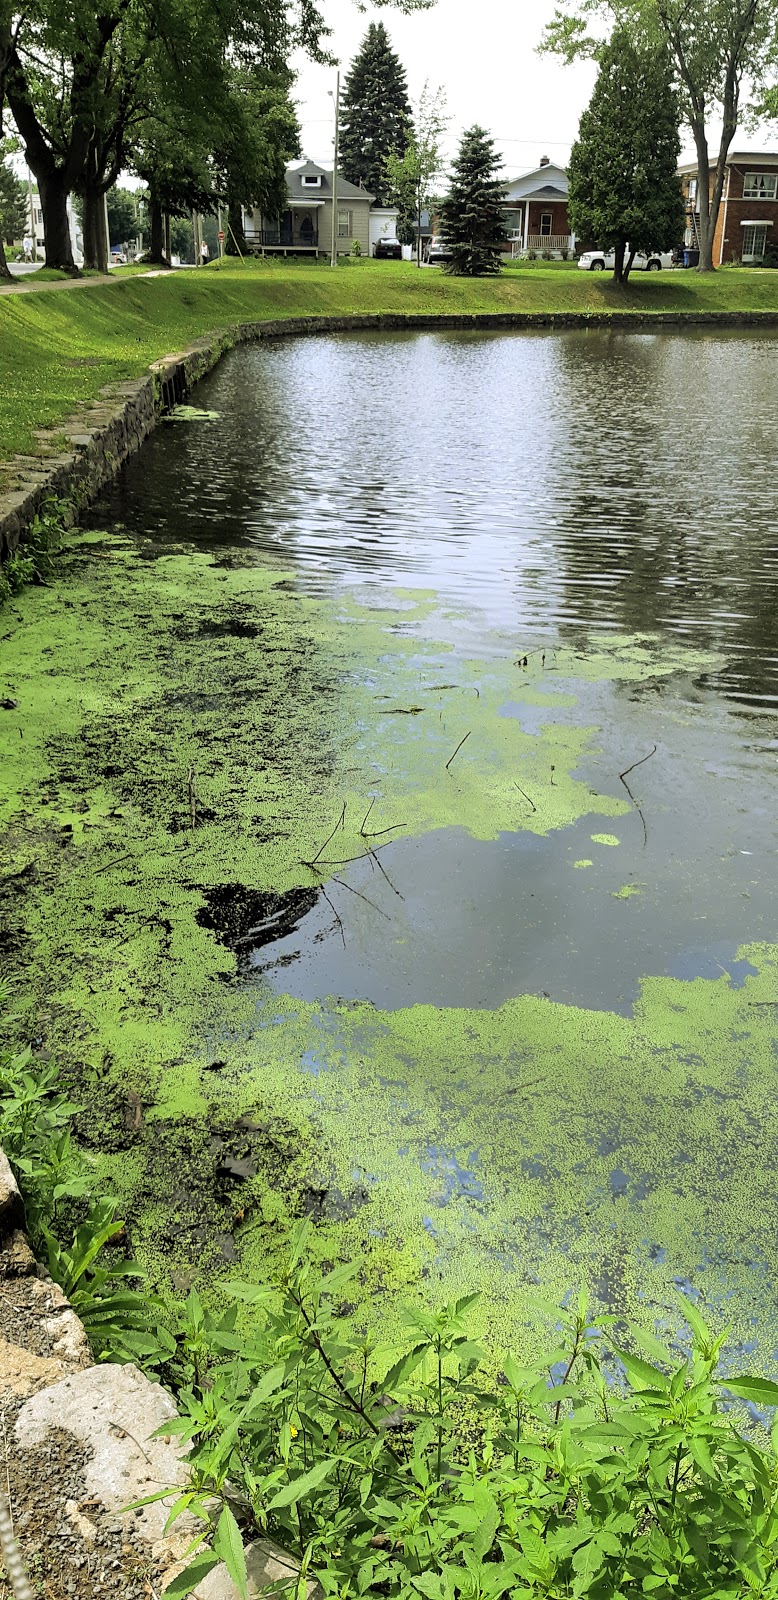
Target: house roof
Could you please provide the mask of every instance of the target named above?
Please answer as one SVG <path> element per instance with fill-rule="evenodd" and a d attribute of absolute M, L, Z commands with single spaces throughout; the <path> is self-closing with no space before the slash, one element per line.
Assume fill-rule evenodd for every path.
<path fill-rule="evenodd" d="M 565 168 L 555 163 L 543 161 L 543 164 L 517 176 L 506 184 L 506 198 L 511 199 L 519 199 L 543 197 L 563 200 L 567 198 L 568 190 L 567 174 Z"/>
<path fill-rule="evenodd" d="M 285 175 L 286 184 L 290 199 L 309 198 L 314 201 L 317 196 L 332 200 L 332 170 L 324 169 L 309 160 L 300 166 L 287 168 Z M 337 183 L 337 200 L 359 200 L 371 205 L 376 197 L 366 190 L 351 183 L 339 172 Z M 310 177 L 317 176 L 321 177 L 321 185 L 315 188 L 302 185 L 302 180 L 304 176 Z"/>
<path fill-rule="evenodd" d="M 760 166 L 778 166 L 778 150 L 771 151 L 730 151 L 726 159 L 726 166 L 745 164 L 756 168 Z M 677 172 L 684 175 L 697 173 L 698 167 L 698 161 L 694 160 L 678 165 Z"/>

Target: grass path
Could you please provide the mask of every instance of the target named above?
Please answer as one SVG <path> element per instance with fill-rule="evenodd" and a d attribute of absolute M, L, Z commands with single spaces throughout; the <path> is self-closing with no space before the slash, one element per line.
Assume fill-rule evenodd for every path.
<path fill-rule="evenodd" d="M 35 447 L 35 429 L 55 426 L 98 393 L 104 384 L 139 375 L 150 362 L 204 334 L 234 322 L 292 316 L 396 312 L 425 314 L 509 312 L 700 311 L 778 311 L 778 271 L 729 269 L 705 276 L 683 271 L 635 277 L 626 290 L 615 289 L 608 276 L 580 272 L 574 264 L 523 263 L 507 267 L 494 279 L 460 279 L 405 263 L 349 261 L 334 271 L 326 264 L 287 260 L 247 262 L 223 261 L 204 270 L 72 281 L 0 296 L 0 460 Z M 71 296 L 60 289 L 78 286 L 81 292 Z"/>

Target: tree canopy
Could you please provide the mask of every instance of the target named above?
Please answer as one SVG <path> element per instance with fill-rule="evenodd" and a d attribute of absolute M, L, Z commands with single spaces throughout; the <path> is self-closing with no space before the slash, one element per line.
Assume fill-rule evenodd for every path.
<path fill-rule="evenodd" d="M 570 222 L 578 238 L 615 252 L 614 281 L 627 280 L 635 251 L 675 247 L 683 231 L 683 204 L 677 168 L 679 149 L 679 108 L 666 47 L 635 43 L 625 28 L 618 28 L 600 54 L 598 75 L 589 106 L 582 116 L 577 139 L 572 148 L 568 170 Z"/>
<path fill-rule="evenodd" d="M 603 30 L 607 35 L 614 26 L 625 26 L 634 40 L 654 46 L 665 43 L 672 63 L 682 119 L 693 135 L 697 157 L 701 270 L 713 270 L 713 240 L 726 178 L 726 160 L 744 105 L 744 94 L 759 102 L 774 79 L 778 62 L 778 9 L 773 0 L 562 0 L 545 32 L 542 48 L 570 61 L 581 56 L 597 57 L 603 49 Z M 720 122 L 721 130 L 713 160 L 709 148 L 710 121 Z"/>
<path fill-rule="evenodd" d="M 380 22 L 371 23 L 346 78 L 341 98 L 340 166 L 345 178 L 356 185 L 361 185 L 383 203 L 389 198 L 390 186 L 387 176 L 387 162 L 392 157 L 402 156 L 411 130 L 411 112 L 405 71 L 391 46 L 386 27 Z"/>
<path fill-rule="evenodd" d="M 416 243 L 418 266 L 421 262 L 421 215 L 432 203 L 433 186 L 442 169 L 442 140 L 448 121 L 445 109 L 445 96 L 442 89 L 433 90 L 426 82 L 415 110 L 405 147 L 401 154 L 393 153 L 387 158 L 386 169 L 390 198 L 399 207 L 398 236 L 403 244 Z"/>
<path fill-rule="evenodd" d="M 26 186 L 17 176 L 9 162 L 0 160 L 0 237 L 6 245 L 23 237 L 28 228 L 27 193 Z"/>
<path fill-rule="evenodd" d="M 482 127 L 475 125 L 463 134 L 457 156 L 453 164 L 449 190 L 441 208 L 442 228 L 452 256 L 447 269 L 457 275 L 478 276 L 492 274 L 500 270 L 503 246 L 508 242 L 503 219 L 504 186 L 498 175 L 499 162 L 492 139 Z"/>

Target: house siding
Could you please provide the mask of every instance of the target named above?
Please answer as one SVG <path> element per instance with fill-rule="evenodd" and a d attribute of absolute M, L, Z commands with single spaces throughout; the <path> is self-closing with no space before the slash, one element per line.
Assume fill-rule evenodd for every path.
<path fill-rule="evenodd" d="M 345 200 L 337 206 L 337 211 L 350 211 L 352 215 L 352 229 L 348 237 L 337 238 L 337 254 L 349 255 L 352 251 L 354 240 L 359 240 L 363 255 L 369 255 L 369 227 L 370 205 L 368 201 L 356 200 L 352 197 Z M 332 238 L 333 207 L 331 201 L 327 201 L 320 213 L 319 238 L 319 249 L 331 254 Z"/>
<path fill-rule="evenodd" d="M 737 157 L 727 165 L 727 174 L 713 242 L 713 262 L 718 265 L 741 259 L 745 226 L 750 223 L 764 223 L 767 229 L 767 243 L 778 243 L 778 200 L 745 198 L 743 193 L 748 175 L 755 172 L 763 172 L 778 175 L 778 154 L 764 151 L 745 158 Z M 696 172 L 692 170 L 683 175 L 683 187 L 687 224 L 691 224 L 691 212 L 698 212 L 699 200 L 689 200 L 689 184 L 696 179 Z M 711 196 L 716 176 L 711 172 L 710 191 Z"/>

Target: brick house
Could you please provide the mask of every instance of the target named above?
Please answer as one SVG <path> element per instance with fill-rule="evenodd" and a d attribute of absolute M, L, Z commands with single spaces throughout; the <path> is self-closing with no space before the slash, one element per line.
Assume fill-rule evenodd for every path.
<path fill-rule="evenodd" d="M 513 256 L 525 255 L 531 250 L 539 254 L 545 251 L 556 257 L 574 250 L 576 240 L 570 232 L 568 214 L 568 181 L 565 169 L 543 156 L 538 167 L 506 183 L 503 216 L 509 239 L 509 248 Z"/>
<path fill-rule="evenodd" d="M 741 260 L 744 265 L 757 265 L 762 261 L 767 247 L 773 241 L 778 247 L 778 152 L 732 152 L 727 159 L 723 194 L 713 242 L 713 261 L 715 266 Z M 695 247 L 699 244 L 699 186 L 697 162 L 692 162 L 679 166 L 686 214 L 685 245 Z M 715 175 L 711 171 L 711 193 Z"/>

